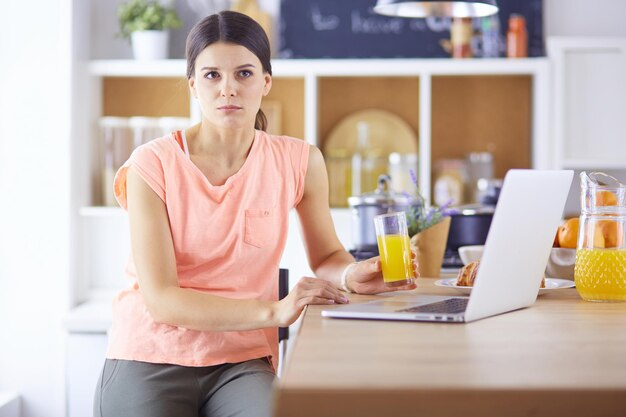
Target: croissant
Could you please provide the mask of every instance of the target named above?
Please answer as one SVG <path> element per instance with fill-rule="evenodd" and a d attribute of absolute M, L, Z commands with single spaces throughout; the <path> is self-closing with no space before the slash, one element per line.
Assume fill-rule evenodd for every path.
<path fill-rule="evenodd" d="M 473 284 L 477 274 L 479 263 L 479 261 L 473 261 L 463 267 L 459 272 L 457 279 L 456 286 L 473 286 Z"/>
<path fill-rule="evenodd" d="M 477 273 L 480 261 L 474 261 L 461 268 L 457 277 L 456 286 L 473 286 Z M 542 277 L 540 288 L 545 288 L 545 277 Z"/>

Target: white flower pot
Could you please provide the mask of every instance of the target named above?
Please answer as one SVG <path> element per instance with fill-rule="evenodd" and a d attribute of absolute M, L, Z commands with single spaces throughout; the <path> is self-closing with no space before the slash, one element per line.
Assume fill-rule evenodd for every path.
<path fill-rule="evenodd" d="M 147 30 L 149 31 L 139 31 L 131 33 L 131 42 L 135 59 L 140 60 L 152 60 L 167 59 L 168 57 L 169 31 Z"/>

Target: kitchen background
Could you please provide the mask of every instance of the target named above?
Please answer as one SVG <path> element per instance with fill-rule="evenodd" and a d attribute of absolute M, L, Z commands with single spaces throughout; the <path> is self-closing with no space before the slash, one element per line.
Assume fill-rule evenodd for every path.
<path fill-rule="evenodd" d="M 77 272 L 77 265 L 84 266 L 80 257 L 88 253 L 80 244 L 91 243 L 90 236 L 79 237 L 77 222 L 100 218 L 92 232 L 96 235 L 120 224 L 115 216 L 102 220 L 100 213 L 77 216 L 78 207 L 100 204 L 90 173 L 94 161 L 91 154 L 81 155 L 77 143 L 88 143 L 93 138 L 77 136 L 76 127 L 84 105 L 93 99 L 87 96 L 94 88 L 87 83 L 72 91 L 77 79 L 88 73 L 84 66 L 92 59 L 131 58 L 131 49 L 125 41 L 111 38 L 118 31 L 114 13 L 118 2 L 54 0 L 23 1 L 9 0 L 3 3 L 6 19 L 0 40 L 0 214 L 0 392 L 15 391 L 22 396 L 22 416 L 64 416 L 68 408 L 66 390 L 68 351 L 72 347 L 63 323 L 69 309 L 88 294 L 90 282 Z M 595 37 L 626 37 L 626 28 L 623 24 L 626 3 L 621 0 L 599 0 L 592 3 L 579 0 L 543 0 L 544 37 L 576 37 L 584 43 Z M 562 127 L 552 121 L 560 121 L 564 115 L 543 114 L 550 133 L 536 147 L 554 153 Z M 301 128 L 300 136 L 326 138 L 342 118 L 328 114 L 319 117 L 327 120 L 311 130 Z M 584 134 L 602 146 L 606 125 L 599 114 L 596 125 L 590 125 Z M 186 28 L 193 24 L 195 14 L 190 2 L 178 0 Z M 186 30 L 173 31 L 172 56 L 179 57 Z M 279 0 L 262 0 L 258 3 L 278 22 Z M 537 105 L 548 113 L 559 97 L 549 91 Z M 620 152 L 606 168 L 625 168 L 623 145 L 615 151 Z M 330 91 L 340 87 L 341 83 L 331 77 L 320 88 Z M 406 116 L 414 134 L 424 134 L 418 128 L 418 116 Z M 546 156 L 528 154 L 526 163 L 535 157 L 546 166 L 555 163 Z M 590 115 L 604 103 L 584 103 Z M 569 159 L 573 166 L 593 163 L 590 151 L 588 161 Z M 283 105 L 283 127 L 288 130 L 290 117 Z M 438 145 L 433 130 L 432 150 L 434 163 Z M 544 75 L 540 66 L 529 70 L 531 76 Z M 278 24 L 274 24 L 273 40 L 279 39 Z M 616 77 L 612 81 L 617 89 L 624 81 Z M 415 80 L 405 79 L 401 85 L 418 84 Z M 553 72 L 558 63 L 555 59 L 549 63 Z M 289 82 L 282 79 L 284 90 L 289 90 Z M 333 109 L 331 100 L 322 107 Z M 296 109 L 305 118 L 303 107 Z M 89 38 L 77 36 L 85 31 Z M 584 75 L 585 67 L 579 67 L 580 74 Z M 564 148 L 565 159 L 571 150 Z M 282 92 L 276 91 L 280 103 Z M 90 350 L 88 342 L 81 347 Z"/>

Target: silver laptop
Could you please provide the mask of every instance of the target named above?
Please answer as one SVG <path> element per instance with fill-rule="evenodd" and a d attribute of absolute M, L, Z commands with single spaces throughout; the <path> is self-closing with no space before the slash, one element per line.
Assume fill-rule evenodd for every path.
<path fill-rule="evenodd" d="M 322 311 L 322 316 L 336 318 L 448 322 L 468 322 L 530 306 L 535 302 L 556 231 L 560 223 L 563 210 L 573 176 L 573 171 L 511 170 L 506 175 L 494 216 L 490 228 L 479 268 L 470 297 L 460 297 L 419 295 L 409 298 L 388 297 L 382 300 L 365 303 L 345 305 Z"/>

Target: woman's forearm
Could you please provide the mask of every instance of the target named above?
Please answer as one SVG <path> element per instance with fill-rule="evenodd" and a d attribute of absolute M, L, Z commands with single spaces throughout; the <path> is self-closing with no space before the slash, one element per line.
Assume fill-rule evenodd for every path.
<path fill-rule="evenodd" d="M 330 281 L 338 287 L 341 287 L 341 276 L 344 270 L 347 266 L 355 261 L 353 257 L 348 252 L 343 249 L 334 252 L 317 265 L 312 268 L 317 277 Z"/>
<path fill-rule="evenodd" d="M 174 326 L 203 331 L 242 331 L 273 327 L 278 327 L 275 311 L 275 303 L 270 301 L 254 300 L 242 300 L 216 296 L 195 290 L 171 286 L 162 289 L 149 297 L 152 301 L 145 300 L 149 310 L 155 321 Z"/>

